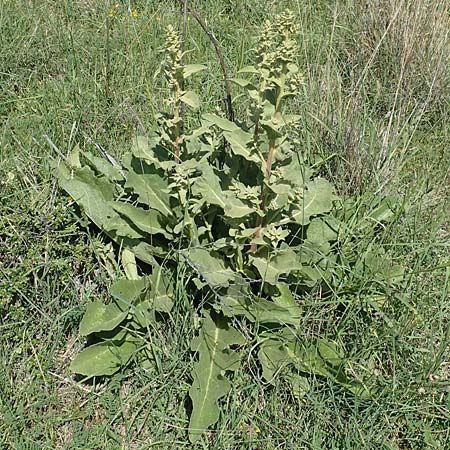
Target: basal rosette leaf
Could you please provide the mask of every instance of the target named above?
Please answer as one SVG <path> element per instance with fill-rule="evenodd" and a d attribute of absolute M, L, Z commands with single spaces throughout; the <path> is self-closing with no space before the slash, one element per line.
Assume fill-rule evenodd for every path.
<path fill-rule="evenodd" d="M 124 216 L 138 228 L 146 233 L 153 235 L 154 234 L 160 234 L 169 239 L 173 236 L 165 229 L 165 219 L 157 209 L 150 209 L 146 210 L 124 202 L 114 201 L 109 203 L 112 208 L 121 215 Z"/>
<path fill-rule="evenodd" d="M 191 248 L 183 252 L 182 254 L 186 259 L 188 263 L 207 284 L 214 287 L 227 287 L 235 278 L 235 273 L 230 269 L 226 267 L 222 259 L 215 255 L 215 251 L 197 247 L 195 248 Z"/>
<path fill-rule="evenodd" d="M 226 371 L 236 370 L 239 364 L 240 356 L 236 351 L 230 349 L 231 346 L 245 344 L 245 338 L 238 330 L 234 329 L 224 317 L 220 316 L 211 317 L 209 313 L 205 312 L 205 316 L 203 320 L 199 335 L 192 340 L 191 349 L 198 353 L 198 360 L 194 365 L 192 373 L 193 383 L 189 392 L 193 404 L 189 427 L 189 437 L 191 442 L 195 443 L 207 429 L 210 426 L 217 422 L 220 413 L 218 401 L 229 392 L 231 385 L 224 375 Z"/>
<path fill-rule="evenodd" d="M 339 227 L 339 223 L 331 217 L 327 218 L 316 218 L 311 221 L 308 227 L 307 232 L 307 239 L 310 243 L 318 245 L 326 243 L 332 241 L 336 240 L 338 236 Z"/>
<path fill-rule="evenodd" d="M 81 351 L 74 359 L 70 366 L 70 370 L 75 373 L 88 377 L 113 375 L 122 367 L 126 365 L 136 351 L 137 347 L 134 342 L 130 342 L 125 340 L 124 342 L 118 343 L 111 341 L 107 341 L 92 345 Z"/>
<path fill-rule="evenodd" d="M 154 265 L 152 275 L 149 277 L 151 285 L 149 293 L 149 298 L 155 311 L 170 313 L 173 306 L 175 288 L 173 281 L 166 270 L 162 267 L 158 265 Z"/>
<path fill-rule="evenodd" d="M 132 280 L 136 280 L 140 278 L 138 274 L 138 269 L 135 256 L 133 252 L 127 248 L 124 248 L 120 255 L 121 262 L 127 279 Z"/>
<path fill-rule="evenodd" d="M 119 166 L 114 166 L 108 161 L 102 158 L 95 156 L 88 152 L 82 152 L 83 156 L 88 162 L 91 167 L 98 173 L 104 176 L 108 181 L 115 182 L 120 182 L 124 180 L 123 174 Z"/>
<path fill-rule="evenodd" d="M 152 265 L 156 263 L 155 257 L 167 257 L 169 250 L 165 246 L 163 247 L 159 245 L 154 241 L 150 244 L 139 239 L 117 238 L 115 239 L 122 247 L 127 248 L 136 256 L 136 258 L 148 264 Z"/>
<path fill-rule="evenodd" d="M 154 261 L 154 255 L 164 255 L 165 253 L 162 249 L 142 241 L 142 234 L 132 227 L 130 223 L 116 212 L 110 205 L 115 195 L 115 185 L 111 183 L 104 177 L 97 177 L 90 167 L 85 166 L 79 169 L 70 169 L 66 166 L 61 164 L 58 169 L 57 175 L 60 186 L 74 199 L 93 223 L 105 232 L 115 241 L 121 246 L 129 249 L 142 261 L 152 264 Z"/>
<path fill-rule="evenodd" d="M 300 318 L 299 313 L 299 309 L 291 305 L 287 306 L 279 304 L 275 301 L 268 300 L 261 298 L 253 298 L 250 292 L 247 292 L 246 296 L 238 295 L 234 292 L 234 288 L 232 285 L 226 294 L 222 296 L 220 304 L 222 312 L 228 317 L 239 316 L 244 317 L 249 321 L 253 323 L 260 323 L 286 325 L 298 325 Z"/>
<path fill-rule="evenodd" d="M 115 303 L 105 304 L 100 301 L 95 301 L 88 304 L 86 311 L 81 322 L 79 331 L 81 336 L 86 336 L 92 333 L 106 331 L 111 331 L 121 324 L 128 315 L 128 309 L 120 309 Z"/>
<path fill-rule="evenodd" d="M 359 381 L 346 375 L 345 368 L 347 364 L 347 360 L 344 356 L 342 351 L 335 342 L 325 339 L 319 339 L 315 342 L 305 343 L 296 335 L 295 331 L 287 328 L 275 333 L 271 332 L 267 333 L 267 337 L 262 336 L 258 357 L 262 366 L 264 378 L 269 382 L 273 382 L 278 373 L 283 374 L 283 378 L 294 386 L 298 381 L 296 377 L 300 374 L 313 375 L 330 379 L 339 384 L 356 395 L 363 398 L 370 396 L 370 389 Z"/>
<path fill-rule="evenodd" d="M 251 257 L 251 263 L 258 271 L 263 281 L 273 285 L 277 284 L 280 277 L 284 275 L 287 275 L 294 271 L 302 269 L 302 265 L 298 260 L 296 253 L 293 251 L 288 249 L 279 252 L 267 258 L 261 257 Z"/>
<path fill-rule="evenodd" d="M 172 216 L 172 211 L 169 200 L 169 194 L 167 193 L 168 185 L 167 181 L 157 173 L 151 173 L 138 174 L 131 171 L 128 175 L 125 188 L 129 189 L 138 195 L 139 202 L 147 206 L 160 212 L 166 217 Z"/>
<path fill-rule="evenodd" d="M 100 228 L 109 234 L 113 232 L 113 237 L 116 235 L 133 239 L 138 239 L 142 236 L 108 204 L 115 197 L 115 186 L 104 177 L 97 177 L 93 171 L 87 166 L 77 169 L 71 170 L 62 164 L 59 168 L 58 173 L 58 178 L 60 186 L 81 206 L 88 217 Z"/>
<path fill-rule="evenodd" d="M 332 185 L 324 179 L 320 178 L 316 178 L 308 183 L 303 191 L 298 193 L 298 197 L 292 208 L 291 214 L 289 218 L 282 221 L 282 223 L 295 222 L 301 225 L 305 225 L 309 224 L 311 217 L 330 212 L 335 198 Z"/>
<path fill-rule="evenodd" d="M 124 310 L 127 310 L 136 303 L 142 299 L 150 287 L 149 281 L 147 277 L 142 277 L 140 278 L 131 280 L 123 278 L 115 281 L 110 288 L 110 294 L 116 301 L 119 307 Z"/>
<path fill-rule="evenodd" d="M 404 279 L 404 268 L 400 265 L 394 264 L 387 254 L 384 248 L 372 242 L 368 247 L 364 249 L 364 253 L 360 257 L 354 266 L 354 270 L 357 275 L 363 279 L 376 280 L 386 286 L 392 286 L 400 284 Z"/>
<path fill-rule="evenodd" d="M 265 340 L 259 345 L 258 358 L 262 368 L 262 374 L 267 382 L 273 382 L 276 375 L 283 367 L 292 363 L 292 359 L 282 341 L 275 339 L 269 339 Z"/>
<path fill-rule="evenodd" d="M 277 306 L 285 309 L 289 312 L 292 322 L 286 322 L 289 323 L 297 324 L 302 316 L 302 312 L 293 295 L 288 284 L 282 283 L 278 283 L 277 288 L 279 292 L 279 296 L 273 296 L 273 301 Z"/>
<path fill-rule="evenodd" d="M 172 281 L 164 269 L 161 266 L 154 264 L 152 275 L 135 279 L 120 279 L 115 281 L 111 288 L 111 293 L 121 310 L 127 312 L 134 323 L 143 328 L 147 328 L 150 323 L 155 321 L 155 311 L 168 313 L 172 310 L 174 289 Z"/>
<path fill-rule="evenodd" d="M 175 162 L 168 152 L 161 144 L 162 137 L 156 132 L 154 132 L 150 137 L 144 136 L 138 136 L 134 138 L 131 148 L 131 153 L 126 153 L 122 159 L 122 163 L 129 171 L 132 166 L 133 156 L 135 160 L 142 161 L 150 165 L 152 164 L 159 169 L 167 170 L 175 166 Z"/>

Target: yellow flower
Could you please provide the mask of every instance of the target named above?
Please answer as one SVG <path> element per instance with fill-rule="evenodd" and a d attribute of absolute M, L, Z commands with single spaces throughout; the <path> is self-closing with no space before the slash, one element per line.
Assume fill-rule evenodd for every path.
<path fill-rule="evenodd" d="M 133 18 L 137 19 L 136 18 L 138 17 L 138 13 L 136 9 L 134 9 L 132 13 Z"/>

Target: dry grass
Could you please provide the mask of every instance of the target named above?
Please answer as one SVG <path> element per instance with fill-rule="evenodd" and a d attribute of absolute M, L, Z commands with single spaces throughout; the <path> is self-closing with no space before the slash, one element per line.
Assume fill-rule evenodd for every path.
<path fill-rule="evenodd" d="M 398 173 L 401 156 L 415 148 L 423 130 L 442 125 L 442 120 L 450 115 L 450 10 L 448 1 L 419 0 L 412 2 L 401 0 L 383 0 L 376 2 L 366 0 L 355 3 L 354 8 L 344 7 L 341 1 L 337 4 L 328 23 L 328 35 L 305 56 L 307 63 L 309 97 L 306 111 L 312 119 L 308 129 L 314 132 L 316 142 L 314 147 L 327 156 L 333 154 L 337 156 L 333 169 L 337 178 L 343 180 L 347 191 L 359 191 L 376 175 L 381 189 Z"/>

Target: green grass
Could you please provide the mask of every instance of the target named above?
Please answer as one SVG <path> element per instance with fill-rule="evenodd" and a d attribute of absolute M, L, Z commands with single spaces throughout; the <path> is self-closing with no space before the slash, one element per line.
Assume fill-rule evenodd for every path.
<path fill-rule="evenodd" d="M 287 5 L 298 15 L 302 33 L 298 59 L 305 76 L 305 91 L 294 107 L 302 116 L 300 147 L 312 158 L 326 160 L 321 169 L 348 195 L 358 195 L 362 204 L 381 193 L 396 196 L 401 207 L 398 217 L 378 238 L 389 254 L 406 268 L 406 287 L 393 293 L 381 310 L 375 313 L 358 294 L 358 278 L 343 300 L 341 293 L 324 301 L 311 295 L 303 300 L 305 333 L 329 337 L 343 344 L 352 359 L 363 362 L 354 371 L 376 373 L 378 389 L 373 399 L 362 403 L 330 381 L 312 378 L 303 399 L 295 398 L 286 384 L 266 385 L 253 363 L 246 363 L 234 377 L 232 393 L 224 400 L 221 420 L 202 442 L 205 449 L 450 449 L 450 405 L 449 264 L 450 70 L 447 61 L 450 54 L 449 11 L 445 1 L 433 2 L 433 14 L 427 14 L 426 1 L 407 2 L 384 0 L 376 9 L 371 2 L 292 0 L 279 2 L 222 0 L 214 2 L 192 1 L 219 40 L 231 72 L 247 64 L 259 24 Z M 149 368 L 133 367 L 107 380 L 80 384 L 67 369 L 72 357 L 85 345 L 76 332 L 88 300 L 106 297 L 110 276 L 118 271 L 110 256 L 105 238 L 77 221 L 75 207 L 56 184 L 52 166 L 58 158 L 42 136 L 46 133 L 64 154 L 79 143 L 82 148 L 93 149 L 91 138 L 116 156 L 127 150 L 134 135 L 152 127 L 152 114 L 163 106 L 164 86 L 153 75 L 159 63 L 164 25 L 181 23 L 181 16 L 174 2 L 121 1 L 111 21 L 109 44 L 106 35 L 106 21 L 110 11 L 109 2 L 4 0 L 0 6 L 0 449 L 148 449 L 191 448 L 187 436 L 191 356 L 192 312 L 180 281 L 177 305 L 168 324 L 154 331 L 155 365 Z M 189 59 L 209 66 L 196 81 L 206 110 L 222 107 L 221 75 L 213 47 L 194 21 L 188 21 Z M 106 70 L 109 46 L 110 72 Z"/>

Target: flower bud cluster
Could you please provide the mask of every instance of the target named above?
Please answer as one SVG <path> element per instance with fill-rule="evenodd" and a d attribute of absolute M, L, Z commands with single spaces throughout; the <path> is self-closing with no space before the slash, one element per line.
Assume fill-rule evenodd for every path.
<path fill-rule="evenodd" d="M 304 196 L 304 189 L 302 188 L 297 188 L 290 192 L 289 195 L 289 199 L 292 201 L 296 202 L 300 202 L 303 200 Z"/>
<path fill-rule="evenodd" d="M 240 183 L 235 182 L 230 186 L 230 190 L 238 195 L 239 198 L 246 200 L 250 202 L 255 206 L 259 206 L 260 200 L 260 187 L 256 186 L 246 186 Z"/>
<path fill-rule="evenodd" d="M 184 167 L 183 165 L 179 164 L 174 167 L 171 176 L 172 183 L 171 186 L 176 186 L 179 188 L 184 188 L 188 187 L 190 178 L 195 174 L 196 170 L 193 168 Z"/>
<path fill-rule="evenodd" d="M 289 235 L 290 231 L 282 228 L 283 227 L 276 227 L 272 224 L 270 225 L 264 229 L 263 233 L 264 237 L 268 239 L 275 249 L 281 241 L 282 241 Z"/>
<path fill-rule="evenodd" d="M 165 59 L 163 66 L 164 74 L 168 83 L 170 88 L 175 92 L 180 92 L 183 79 L 183 64 L 182 60 L 183 54 L 181 48 L 181 39 L 179 33 L 174 29 L 172 25 L 168 25 L 166 29 Z"/>
<path fill-rule="evenodd" d="M 296 43 L 295 38 L 299 31 L 299 27 L 295 22 L 295 18 L 292 12 L 288 11 L 280 15 L 277 15 L 274 23 L 267 21 L 264 25 L 261 32 L 259 44 L 257 49 L 258 55 L 258 66 L 260 70 L 267 70 L 273 75 L 279 75 L 285 65 L 293 62 L 296 54 Z"/>

